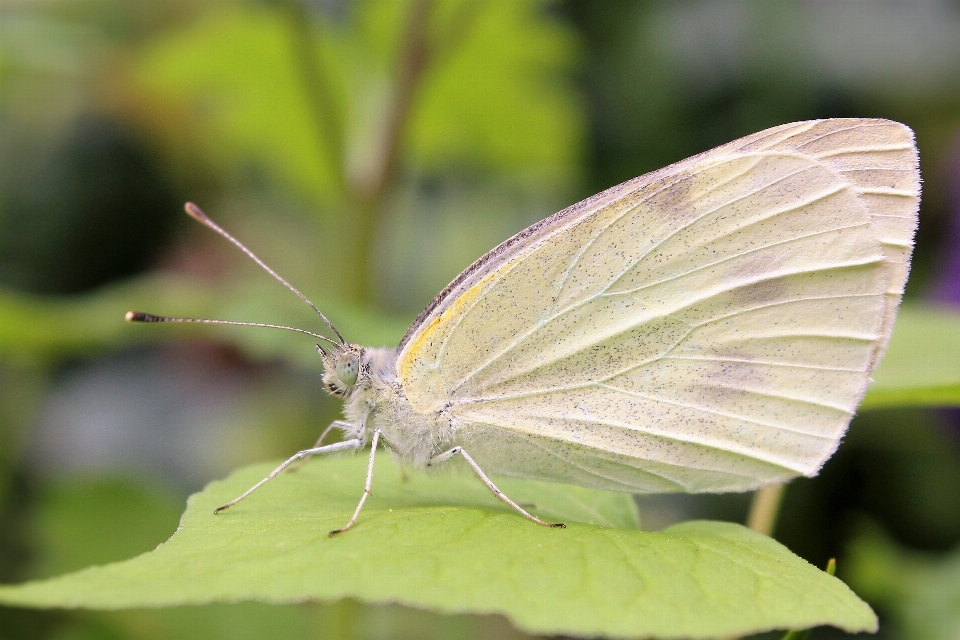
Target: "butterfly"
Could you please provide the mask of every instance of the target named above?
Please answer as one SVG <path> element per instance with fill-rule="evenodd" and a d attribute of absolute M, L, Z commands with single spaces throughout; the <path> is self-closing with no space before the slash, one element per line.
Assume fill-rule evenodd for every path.
<path fill-rule="evenodd" d="M 190 203 L 187 212 L 228 239 L 313 307 L 336 337 L 285 327 L 319 337 L 325 389 L 344 400 L 343 419 L 332 423 L 313 447 L 297 453 L 248 491 L 216 511 L 228 509 L 294 463 L 313 455 L 371 447 L 365 488 L 354 515 L 338 534 L 354 526 L 371 488 L 374 457 L 379 443 L 413 467 L 435 467 L 459 458 L 502 500 L 531 522 L 551 527 L 498 490 L 489 473 L 635 493 L 747 491 L 800 476 L 814 476 L 839 445 L 888 343 L 909 270 L 920 197 L 918 155 L 911 129 L 899 123 L 878 119 L 828 119 L 782 125 L 748 136 L 611 188 L 548 217 L 513 236 L 473 263 L 445 288 L 416 319 L 395 349 L 350 345 L 315 305 Z M 202 322 L 262 326 L 276 325 L 157 316 L 129 311 L 127 320 L 146 322 Z M 342 442 L 322 445 L 332 428 L 343 430 Z"/>

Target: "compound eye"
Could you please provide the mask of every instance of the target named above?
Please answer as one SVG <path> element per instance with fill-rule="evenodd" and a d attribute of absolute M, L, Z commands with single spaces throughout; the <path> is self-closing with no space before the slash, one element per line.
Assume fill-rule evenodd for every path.
<path fill-rule="evenodd" d="M 354 385 L 357 380 L 359 369 L 359 361 L 356 354 L 347 352 L 341 355 L 337 361 L 336 370 L 337 376 L 344 386 L 349 387 Z"/>

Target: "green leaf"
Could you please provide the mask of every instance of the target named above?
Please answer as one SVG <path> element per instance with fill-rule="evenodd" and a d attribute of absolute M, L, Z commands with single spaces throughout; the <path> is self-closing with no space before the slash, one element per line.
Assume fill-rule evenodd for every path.
<path fill-rule="evenodd" d="M 568 24 L 550 17 L 542 2 L 505 0 L 480 3 L 459 0 L 439 3 L 430 31 L 438 49 L 415 96 L 401 161 L 431 172 L 466 166 L 514 177 L 518 175 L 537 188 L 561 186 L 573 178 L 581 160 L 585 119 L 573 82 L 576 42 Z M 282 186 L 316 202 L 329 203 L 341 195 L 336 175 L 341 171 L 322 150 L 320 127 L 335 127 L 337 123 L 317 122 L 295 48 L 296 31 L 283 3 L 212 5 L 199 20 L 146 44 L 136 67 L 135 89 L 149 107 L 164 115 L 147 122 L 170 128 L 156 133 L 186 158 L 201 156 L 215 171 L 227 175 L 256 165 Z M 315 65 L 326 79 L 327 101 L 344 116 L 343 131 L 348 174 L 356 179 L 383 150 L 379 146 L 396 75 L 396 57 L 408 21 L 408 3 L 358 3 L 339 24 L 314 11 L 307 29 L 315 46 Z"/>
<path fill-rule="evenodd" d="M 184 150 L 186 154 L 199 153 L 214 168 L 227 174 L 252 162 L 289 187 L 314 198 L 328 198 L 337 193 L 336 170 L 320 148 L 319 134 L 298 69 L 290 17 L 279 9 L 262 5 L 230 5 L 213 6 L 202 18 L 177 31 L 168 32 L 146 45 L 136 71 L 136 85 L 150 106 L 165 113 L 164 125 L 183 129 L 185 133 L 157 132 L 175 139 L 195 134 L 195 151 Z M 316 57 L 321 68 L 327 67 L 329 55 L 321 56 Z M 335 101 L 341 101 L 342 82 L 337 82 Z M 324 42 L 337 34 L 325 33 Z"/>
<path fill-rule="evenodd" d="M 416 163 L 433 171 L 447 171 L 451 162 L 522 176 L 541 186 L 545 181 L 557 188 L 559 181 L 574 178 L 583 152 L 584 113 L 571 80 L 577 62 L 578 42 L 560 19 L 548 19 L 549 10 L 543 1 L 500 0 L 487 3 L 447 2 L 441 7 L 438 33 L 433 35 L 442 43 L 454 36 L 448 56 L 441 52 L 435 68 L 427 79 L 411 122 L 410 153 Z"/>
<path fill-rule="evenodd" d="M 211 511 L 262 477 L 271 465 L 247 467 L 193 495 L 175 537 L 155 550 L 128 561 L 89 569 L 48 580 L 0 588 L 0 603 L 35 607 L 79 607 L 109 609 L 255 600 L 274 603 L 351 598 L 374 603 L 392 602 L 443 612 L 503 613 L 519 627 L 532 632 L 615 637 L 715 637 L 778 628 L 800 628 L 828 624 L 850 631 L 875 630 L 876 616 L 842 582 L 814 568 L 771 539 L 730 523 L 688 522 L 659 533 L 636 530 L 636 514 L 630 496 L 515 480 L 502 481 L 503 488 L 519 503 L 534 503 L 537 515 L 567 521 L 568 529 L 547 529 L 531 524 L 500 504 L 471 475 L 411 476 L 407 483 L 386 455 L 378 457 L 373 493 L 355 529 L 331 539 L 326 532 L 346 523 L 362 491 L 366 455 L 313 462 L 297 473 L 283 475 L 234 508 L 216 517 Z"/>
<path fill-rule="evenodd" d="M 874 381 L 861 405 L 863 409 L 893 406 L 954 405 L 960 404 L 960 344 L 960 314 L 943 309 L 906 304 L 900 311 L 889 347 L 879 367 L 873 374 Z"/>
<path fill-rule="evenodd" d="M 783 636 L 782 640 L 807 640 L 811 633 L 812 629 L 806 629 L 802 630 L 795 630 L 789 631 Z M 828 575 L 834 576 L 836 572 L 836 560 L 831 557 L 825 570 Z"/>
<path fill-rule="evenodd" d="M 951 553 L 938 556 L 911 551 L 899 546 L 881 531 L 870 529 L 862 533 L 852 544 L 845 568 L 850 581 L 884 612 L 888 612 L 897 637 L 906 640 L 956 640 L 960 624 L 960 547 Z"/>
<path fill-rule="evenodd" d="M 155 547 L 176 524 L 182 501 L 165 488 L 126 478 L 90 478 L 75 477 L 45 484 L 40 491 L 33 528 L 36 548 L 44 550 L 30 572 L 32 577 L 46 577 L 96 564 L 119 560 Z"/>

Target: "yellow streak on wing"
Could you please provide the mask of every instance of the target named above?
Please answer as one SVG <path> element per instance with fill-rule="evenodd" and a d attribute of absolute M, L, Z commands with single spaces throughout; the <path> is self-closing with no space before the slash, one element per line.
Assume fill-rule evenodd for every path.
<path fill-rule="evenodd" d="M 441 314 L 436 317 L 410 341 L 397 361 L 397 376 L 412 407 L 421 414 L 438 410 L 447 401 L 448 395 L 440 374 L 438 358 L 443 349 L 432 346 L 437 342 L 445 342 L 462 317 L 472 308 L 474 303 L 484 292 L 488 284 L 510 270 L 524 256 L 524 252 L 505 263 L 496 270 L 486 275 L 470 288 L 457 297 Z"/>

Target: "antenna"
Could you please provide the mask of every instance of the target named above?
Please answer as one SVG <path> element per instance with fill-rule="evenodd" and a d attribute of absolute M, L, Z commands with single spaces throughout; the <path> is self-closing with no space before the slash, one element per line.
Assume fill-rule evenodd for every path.
<path fill-rule="evenodd" d="M 342 336 L 327 317 L 307 298 L 287 281 L 268 266 L 243 244 L 211 220 L 198 206 L 188 201 L 185 205 L 185 211 L 193 218 L 219 234 L 237 247 L 257 264 L 299 297 L 312 308 L 336 335 L 339 340 L 341 346 L 347 344 Z M 255 323 L 244 323 L 183 318 L 167 318 L 134 312 L 129 312 L 126 317 L 127 321 L 138 322 L 202 322 L 216 324 L 232 324 L 242 326 L 259 326 L 279 328 L 297 331 L 320 337 L 308 331 L 288 327 Z M 327 338 L 323 338 L 334 344 L 337 343 Z M 144 319 L 148 317 L 154 319 Z"/>
<path fill-rule="evenodd" d="M 159 316 L 135 311 L 128 311 L 125 315 L 125 321 L 130 322 L 157 323 L 197 323 L 239 326 L 247 326 L 280 329 L 302 333 L 330 343 L 337 347 L 342 346 L 335 341 L 325 336 L 306 330 L 290 326 L 261 323 L 232 321 L 208 319 Z"/>

